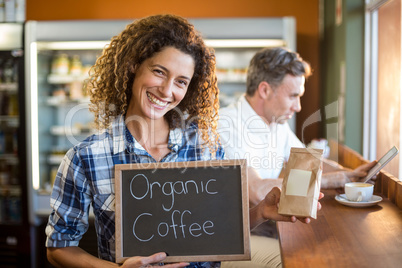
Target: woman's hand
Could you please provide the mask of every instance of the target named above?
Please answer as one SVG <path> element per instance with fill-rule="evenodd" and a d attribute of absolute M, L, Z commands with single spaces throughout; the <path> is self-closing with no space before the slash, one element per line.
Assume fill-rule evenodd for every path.
<path fill-rule="evenodd" d="M 311 218 L 307 217 L 285 216 L 278 213 L 278 209 L 281 191 L 278 187 L 274 187 L 266 196 L 264 200 L 262 201 L 255 207 L 250 210 L 250 225 L 252 229 L 256 227 L 263 222 L 267 220 L 284 221 L 291 222 L 295 222 L 298 220 L 304 223 L 309 223 L 311 220 Z M 322 205 L 318 201 L 317 209 L 320 210 Z M 320 193 L 319 198 L 320 199 L 324 197 L 324 193 Z"/>
<path fill-rule="evenodd" d="M 162 263 L 166 258 L 166 253 L 162 252 L 161 253 L 157 253 L 152 255 L 148 257 L 133 257 L 126 259 L 121 267 L 127 268 L 130 267 L 135 268 L 156 267 L 163 265 Z M 165 264 L 164 267 L 171 268 L 179 268 L 184 267 L 189 265 L 189 263 L 173 263 L 169 264 Z"/>

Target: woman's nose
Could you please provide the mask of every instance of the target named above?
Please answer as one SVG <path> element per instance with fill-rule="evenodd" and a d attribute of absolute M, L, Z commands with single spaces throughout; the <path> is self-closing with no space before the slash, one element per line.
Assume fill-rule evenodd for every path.
<path fill-rule="evenodd" d="M 174 85 L 173 84 L 173 80 L 166 80 L 159 89 L 160 93 L 164 96 L 168 97 L 169 96 L 172 94 L 172 90 Z"/>

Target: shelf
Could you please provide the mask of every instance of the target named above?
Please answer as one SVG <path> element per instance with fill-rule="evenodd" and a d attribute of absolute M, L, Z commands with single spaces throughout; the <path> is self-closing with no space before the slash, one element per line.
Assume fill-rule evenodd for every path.
<path fill-rule="evenodd" d="M 5 160 L 8 162 L 6 163 L 17 165 L 19 161 L 18 160 L 18 156 L 15 154 L 7 153 L 3 153 L 5 154 L 0 154 L 0 160 Z"/>
<path fill-rule="evenodd" d="M 15 196 L 20 196 L 21 194 L 21 186 L 17 185 L 0 185 L 0 195 L 2 196 L 6 196 L 10 195 Z"/>
<path fill-rule="evenodd" d="M 17 92 L 18 90 L 18 83 L 0 83 L 0 91 Z"/>
<path fill-rule="evenodd" d="M 54 74 L 50 74 L 48 77 L 48 83 L 51 84 L 67 84 L 75 82 L 82 82 L 89 77 L 87 76 L 89 75 L 64 75 Z"/>
<path fill-rule="evenodd" d="M 37 192 L 38 196 L 42 196 L 46 198 L 49 197 L 50 199 L 50 196 L 52 192 L 53 191 L 49 191 L 44 189 L 39 189 Z"/>
<path fill-rule="evenodd" d="M 218 78 L 218 83 L 221 84 L 245 84 L 246 82 L 246 80 L 244 79 L 222 79 Z"/>
<path fill-rule="evenodd" d="M 0 115 L 0 122 L 6 122 L 9 127 L 18 127 L 19 125 L 19 116 L 6 116 L 2 115 L 1 117 Z"/>
<path fill-rule="evenodd" d="M 90 135 L 94 133 L 91 129 L 74 127 L 70 127 L 68 128 L 64 126 L 52 126 L 50 129 L 50 133 L 53 135 L 57 136 L 74 135 Z"/>
<path fill-rule="evenodd" d="M 48 157 L 48 163 L 52 165 L 60 165 L 60 164 L 62 161 L 64 157 L 64 155 L 59 155 L 53 154 Z"/>
<path fill-rule="evenodd" d="M 89 97 L 86 97 L 78 99 L 71 99 L 65 96 L 51 96 L 53 97 L 48 97 L 46 101 L 46 104 L 50 106 L 65 106 L 73 104 L 88 104 L 89 106 L 90 101 Z"/>
<path fill-rule="evenodd" d="M 246 73 L 242 74 L 235 74 L 228 72 L 230 73 L 218 73 L 217 75 L 218 83 L 246 83 Z"/>

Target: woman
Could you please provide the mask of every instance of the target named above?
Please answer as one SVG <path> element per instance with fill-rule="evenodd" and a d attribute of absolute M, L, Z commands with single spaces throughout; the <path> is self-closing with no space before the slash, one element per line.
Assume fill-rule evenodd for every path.
<path fill-rule="evenodd" d="M 48 257 L 51 263 L 57 266 L 74 267 L 102 267 L 115 266 L 114 185 L 114 164 L 207 160 L 212 159 L 223 159 L 224 153 L 219 144 L 216 130 L 218 110 L 218 91 L 215 73 L 215 57 L 213 51 L 206 47 L 201 37 L 190 23 L 182 18 L 172 15 L 159 15 L 145 18 L 128 25 L 124 31 L 112 39 L 111 43 L 103 52 L 92 69 L 89 89 L 91 97 L 91 110 L 95 115 L 95 121 L 102 130 L 99 134 L 91 136 L 68 151 L 58 170 L 51 199 L 52 212 L 46 230 L 47 237 Z M 267 195 L 266 199 L 250 212 L 250 225 L 255 226 L 268 219 L 294 221 L 296 217 L 284 217 L 277 214 L 277 204 L 279 200 L 280 191 L 276 188 Z M 95 258 L 78 247 L 79 241 L 88 228 L 88 216 L 90 203 L 94 209 L 98 246 L 99 258 Z M 148 257 L 132 257 L 123 262 L 123 267 L 143 267 L 158 263 L 167 257 L 165 253 L 157 253 Z M 192 267 L 217 267 L 220 263 L 192 263 Z M 172 267 L 185 267 L 189 263 L 176 263 L 165 266 Z"/>

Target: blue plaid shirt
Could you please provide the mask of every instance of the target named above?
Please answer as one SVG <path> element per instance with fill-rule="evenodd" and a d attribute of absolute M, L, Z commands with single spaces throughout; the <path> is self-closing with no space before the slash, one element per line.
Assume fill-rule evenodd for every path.
<path fill-rule="evenodd" d="M 109 261 L 115 262 L 115 211 L 114 168 L 115 164 L 140 163 L 151 163 L 157 161 L 134 139 L 127 139 L 124 117 L 121 115 L 114 121 L 109 129 L 102 133 L 90 136 L 67 152 L 58 170 L 51 197 L 51 206 L 53 210 L 50 216 L 46 230 L 47 238 L 46 247 L 59 247 L 78 246 L 80 240 L 88 228 L 89 209 L 92 204 L 95 220 L 95 226 L 98 238 L 98 253 L 100 258 Z M 205 160 L 210 160 L 207 148 L 203 154 L 200 147 L 198 131 L 196 125 L 190 125 L 186 130 L 176 129 L 170 131 L 168 145 L 171 152 L 163 158 L 162 162 L 175 162 Z M 192 263 L 190 267 L 219 267 L 219 263 Z M 223 148 L 218 149 L 216 159 L 224 159 Z"/>

